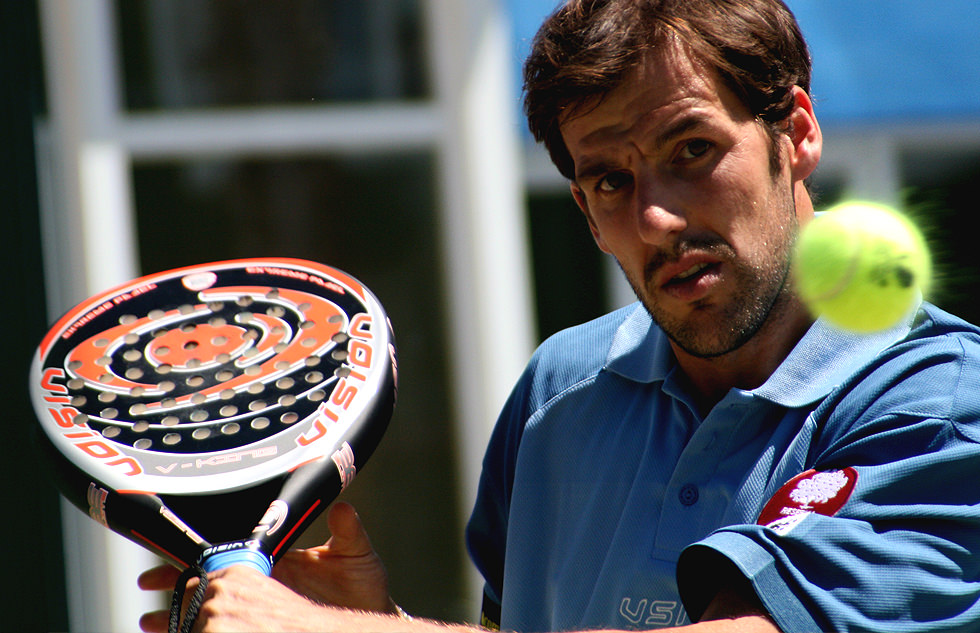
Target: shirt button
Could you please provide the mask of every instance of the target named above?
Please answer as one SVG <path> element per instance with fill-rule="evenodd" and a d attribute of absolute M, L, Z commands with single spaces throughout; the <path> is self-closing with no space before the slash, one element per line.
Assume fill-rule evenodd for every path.
<path fill-rule="evenodd" d="M 687 484 L 682 486 L 678 494 L 681 505 L 688 506 L 694 505 L 698 501 L 699 493 L 697 486 L 693 484 Z"/>

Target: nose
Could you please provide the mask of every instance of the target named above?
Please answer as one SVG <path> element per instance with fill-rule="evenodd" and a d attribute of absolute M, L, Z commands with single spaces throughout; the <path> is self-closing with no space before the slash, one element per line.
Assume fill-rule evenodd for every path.
<path fill-rule="evenodd" d="M 672 237 L 687 228 L 688 220 L 679 202 L 667 189 L 651 181 L 641 187 L 637 187 L 636 213 L 637 231 L 641 239 L 648 244 L 659 246 L 667 242 Z"/>

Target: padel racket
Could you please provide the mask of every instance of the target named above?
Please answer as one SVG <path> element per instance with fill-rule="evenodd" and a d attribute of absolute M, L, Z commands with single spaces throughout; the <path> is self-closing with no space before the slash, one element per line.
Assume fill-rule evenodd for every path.
<path fill-rule="evenodd" d="M 92 518 L 183 568 L 196 567 L 212 570 L 234 564 L 248 564 L 266 574 L 305 527 L 345 488 L 379 443 L 394 408 L 397 374 L 393 336 L 381 304 L 363 284 L 337 269 L 297 259 L 247 259 L 200 265 L 142 277 L 83 302 L 58 321 L 43 340 L 31 367 L 30 390 L 42 432 L 38 434 L 50 455 L 61 493 Z"/>

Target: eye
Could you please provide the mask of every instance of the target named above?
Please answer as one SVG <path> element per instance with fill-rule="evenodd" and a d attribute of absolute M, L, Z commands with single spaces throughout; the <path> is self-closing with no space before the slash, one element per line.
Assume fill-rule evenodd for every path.
<path fill-rule="evenodd" d="M 705 155 L 712 148 L 712 143 L 706 140 L 700 139 L 696 139 L 686 143 L 682 146 L 678 155 L 679 160 L 684 161 L 690 161 L 695 160 Z"/>
<path fill-rule="evenodd" d="M 631 175 L 625 172 L 611 172 L 597 181 L 596 190 L 603 192 L 613 192 L 629 184 L 632 179 Z"/>

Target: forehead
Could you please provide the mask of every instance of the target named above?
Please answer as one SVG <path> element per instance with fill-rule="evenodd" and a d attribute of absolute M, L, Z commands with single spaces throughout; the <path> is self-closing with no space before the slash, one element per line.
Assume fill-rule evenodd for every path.
<path fill-rule="evenodd" d="M 747 110 L 718 77 L 717 73 L 694 59 L 678 44 L 672 44 L 648 52 L 634 69 L 627 74 L 621 84 L 604 95 L 586 100 L 563 116 L 558 124 L 565 142 L 572 155 L 599 144 L 614 143 L 631 134 L 669 126 L 683 118 L 723 121 L 732 121 L 751 118 Z"/>

